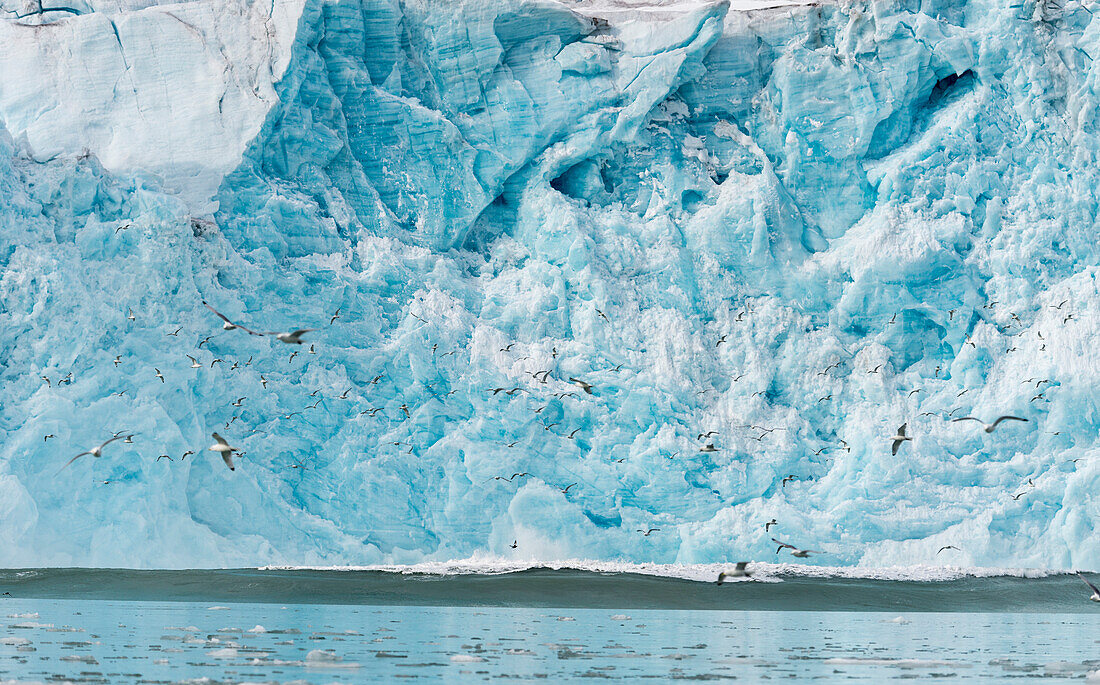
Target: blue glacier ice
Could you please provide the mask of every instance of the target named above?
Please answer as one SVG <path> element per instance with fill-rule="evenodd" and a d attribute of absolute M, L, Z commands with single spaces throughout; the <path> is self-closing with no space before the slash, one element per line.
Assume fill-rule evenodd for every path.
<path fill-rule="evenodd" d="M 17 17 L 26 7 L 4 0 L 0 37 L 0 564 L 167 567 L 279 564 L 403 564 L 467 558 L 592 559 L 689 564 L 776 557 L 772 536 L 827 553 L 806 562 L 860 567 L 916 564 L 1100 568 L 1100 253 L 1097 218 L 1100 165 L 1100 3 L 895 0 L 825 2 L 580 0 L 293 0 L 159 3 L 155 0 L 73 0 L 76 11 Z M 203 300 L 239 323 L 265 331 L 317 328 L 301 347 L 222 328 Z M 245 452 L 233 473 L 207 448 L 216 430 Z M 67 460 L 119 430 L 137 435 L 59 470 Z M 960 415 L 990 419 L 1005 412 L 1029 418 L 986 433 Z M 892 456 L 889 437 L 905 422 L 913 439 Z"/>

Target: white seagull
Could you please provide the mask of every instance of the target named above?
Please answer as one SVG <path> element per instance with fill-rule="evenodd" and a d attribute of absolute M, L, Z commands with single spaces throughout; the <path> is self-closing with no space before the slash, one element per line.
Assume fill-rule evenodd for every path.
<path fill-rule="evenodd" d="M 58 472 L 65 469 L 77 459 L 86 455 L 90 455 L 96 458 L 99 458 L 104 447 L 113 442 L 124 438 L 133 437 L 119 433 L 93 449 L 78 454 L 68 461 Z"/>
<path fill-rule="evenodd" d="M 202 365 L 195 358 L 190 355 L 186 355 L 191 361 L 190 368 L 202 368 Z"/>
<path fill-rule="evenodd" d="M 261 336 L 264 334 L 249 329 L 241 325 L 233 323 L 232 321 L 209 305 L 204 299 L 201 303 L 205 306 L 223 321 L 223 329 L 229 331 L 240 329 L 252 335 Z"/>
<path fill-rule="evenodd" d="M 298 329 L 290 332 L 268 332 L 267 335 L 273 335 L 281 342 L 289 344 L 301 344 L 304 342 L 301 338 L 303 335 L 309 332 L 315 331 L 317 329 Z"/>
<path fill-rule="evenodd" d="M 892 455 L 896 455 L 902 443 L 906 441 L 911 441 L 912 438 L 906 436 L 906 432 L 907 424 L 902 424 L 898 429 L 896 435 L 891 438 L 892 442 Z"/>
<path fill-rule="evenodd" d="M 811 554 L 823 554 L 824 552 L 812 550 L 807 550 L 801 549 L 787 543 L 784 543 L 772 537 L 771 540 L 779 545 L 775 554 L 777 554 L 784 549 L 790 549 L 793 557 L 804 558 L 808 557 Z"/>
<path fill-rule="evenodd" d="M 1008 415 L 998 417 L 993 423 L 988 424 L 975 417 L 968 416 L 952 419 L 952 422 L 969 421 L 975 421 L 983 425 L 985 433 L 992 433 L 1001 422 L 1011 420 L 1025 422 L 1029 419 Z"/>
<path fill-rule="evenodd" d="M 234 452 L 240 452 L 240 450 L 229 445 L 225 439 L 216 432 L 211 435 L 215 439 L 216 443 L 207 449 L 219 453 L 225 463 L 232 472 L 236 469 L 232 458 Z"/>
<path fill-rule="evenodd" d="M 733 569 L 720 572 L 716 584 L 720 586 L 727 577 L 751 577 L 752 573 L 746 569 L 748 562 L 741 561 L 736 563 L 735 568 Z"/>

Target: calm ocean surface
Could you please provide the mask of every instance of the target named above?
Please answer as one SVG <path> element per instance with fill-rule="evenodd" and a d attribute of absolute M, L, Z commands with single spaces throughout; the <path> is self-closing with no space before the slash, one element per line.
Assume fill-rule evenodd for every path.
<path fill-rule="evenodd" d="M 540 569 L 509 573 L 444 575 L 371 571 L 130 571 L 70 569 L 0 571 L 0 624 L 0 683 L 303 683 L 536 681 L 579 682 L 595 678 L 625 681 L 814 679 L 825 682 L 924 679 L 973 682 L 1100 681 L 1100 603 L 1089 602 L 1083 582 L 1070 575 L 969 577 L 936 582 L 815 577 L 774 577 L 765 582 L 708 583 L 652 575 Z"/>

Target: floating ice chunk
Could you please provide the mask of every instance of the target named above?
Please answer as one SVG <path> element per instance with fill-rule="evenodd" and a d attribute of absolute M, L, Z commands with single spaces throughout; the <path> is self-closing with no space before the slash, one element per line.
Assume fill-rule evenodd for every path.
<path fill-rule="evenodd" d="M 217 658 L 232 658 L 238 656 L 238 649 L 231 647 L 224 647 L 221 648 L 209 650 L 205 653 L 209 656 Z"/>
<path fill-rule="evenodd" d="M 32 644 L 30 640 L 25 638 L 9 637 L 0 638 L 0 644 L 5 645 L 14 645 L 12 646 Z"/>

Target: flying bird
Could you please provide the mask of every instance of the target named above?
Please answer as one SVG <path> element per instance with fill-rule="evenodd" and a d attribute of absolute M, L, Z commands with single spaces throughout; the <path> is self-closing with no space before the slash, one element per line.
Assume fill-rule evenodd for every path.
<path fill-rule="evenodd" d="M 592 385 L 582 380 L 576 378 L 570 377 L 569 382 L 573 383 L 579 386 L 582 390 L 588 394 L 593 394 Z"/>
<path fill-rule="evenodd" d="M 734 569 L 723 571 L 719 574 L 716 584 L 720 586 L 727 577 L 750 577 L 753 573 L 747 570 L 747 565 L 749 562 L 742 561 L 740 562 L 736 562 Z"/>
<path fill-rule="evenodd" d="M 698 450 L 703 453 L 711 453 L 719 451 L 713 443 L 709 443 Z"/>
<path fill-rule="evenodd" d="M 226 440 L 215 431 L 212 435 L 216 442 L 207 449 L 219 453 L 227 466 L 232 471 L 236 470 L 232 458 L 234 452 L 241 452 L 237 448 L 230 446 Z"/>
<path fill-rule="evenodd" d="M 974 417 L 969 416 L 952 419 L 952 422 L 969 421 L 973 421 L 981 423 L 986 433 L 992 433 L 1001 422 L 1011 420 L 1025 422 L 1029 419 L 1008 415 L 998 417 L 992 424 L 987 424 L 979 419 Z"/>
<path fill-rule="evenodd" d="M 301 339 L 304 334 L 317 330 L 315 329 L 299 329 L 289 332 L 268 332 L 267 335 L 274 335 L 277 340 L 287 344 L 301 344 L 306 341 Z"/>
<path fill-rule="evenodd" d="M 901 445 L 906 441 L 911 441 L 912 438 L 906 436 L 906 432 L 907 424 L 903 424 L 898 429 L 896 435 L 891 438 L 892 442 L 892 455 L 896 456 Z"/>
<path fill-rule="evenodd" d="M 121 355 L 117 355 L 113 361 L 115 367 L 116 367 L 121 364 Z"/>
<path fill-rule="evenodd" d="M 573 483 L 563 488 L 560 489 L 563 494 L 567 494 L 568 490 L 570 489 L 578 484 L 579 483 Z"/>
<path fill-rule="evenodd" d="M 66 468 L 76 460 L 81 457 L 89 454 L 95 458 L 99 458 L 104 447 L 117 440 L 123 439 L 126 436 L 120 433 L 111 438 L 90 450 L 78 454 L 71 459 L 63 466 L 58 471 L 58 473 Z"/>
<path fill-rule="evenodd" d="M 774 518 L 767 522 L 765 524 L 765 531 L 768 532 L 770 531 L 770 527 L 778 525 L 778 521 Z"/>
<path fill-rule="evenodd" d="M 44 443 L 48 440 L 48 439 L 57 437 L 53 434 L 48 434 L 43 437 Z"/>
<path fill-rule="evenodd" d="M 190 355 L 186 355 L 191 361 L 190 368 L 202 368 L 202 365 L 195 358 Z"/>
<path fill-rule="evenodd" d="M 657 528 L 651 528 L 647 530 L 639 529 L 636 531 L 642 533 L 647 538 L 653 532 L 658 532 L 661 530 Z"/>
<path fill-rule="evenodd" d="M 953 545 L 942 546 L 937 552 L 937 555 L 941 553 L 946 550 L 951 549 L 958 551 L 962 551 L 961 549 Z"/>
<path fill-rule="evenodd" d="M 163 384 L 165 380 L 165 379 L 163 375 L 160 371 L 160 370 L 155 367 L 155 376 L 160 379 Z"/>
<path fill-rule="evenodd" d="M 774 538 L 771 538 L 772 541 L 779 545 L 775 554 L 777 554 L 784 549 L 790 549 L 793 557 L 801 558 L 805 558 L 812 554 L 821 554 L 825 552 L 810 550 L 801 549 L 787 543 L 784 543 Z"/>
<path fill-rule="evenodd" d="M 330 325 L 331 325 L 337 320 L 340 318 L 341 311 L 339 307 L 331 318 L 330 321 Z"/>
<path fill-rule="evenodd" d="M 223 320 L 223 330 L 230 331 L 240 329 L 252 335 L 260 336 L 264 333 L 259 333 L 241 325 L 234 323 L 203 300 L 202 304 L 206 307 L 222 320 Z"/>

